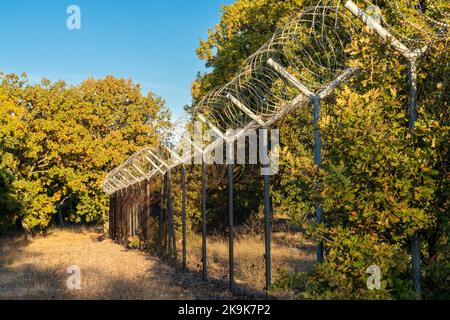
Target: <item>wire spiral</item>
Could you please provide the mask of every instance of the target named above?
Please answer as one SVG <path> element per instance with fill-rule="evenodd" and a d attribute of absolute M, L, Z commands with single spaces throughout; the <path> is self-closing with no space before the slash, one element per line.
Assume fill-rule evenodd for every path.
<path fill-rule="evenodd" d="M 159 147 L 142 149 L 107 175 L 103 185 L 105 192 L 110 194 L 116 191 L 152 177 L 156 174 L 161 174 L 187 160 L 194 155 L 184 153 L 183 148 L 184 139 L 193 128 L 193 120 L 202 115 L 209 126 L 219 130 L 223 139 L 230 128 L 242 135 L 249 129 L 268 126 L 276 120 L 281 118 L 293 108 L 310 101 L 311 95 L 315 95 L 348 71 L 348 60 L 347 50 L 353 38 L 362 32 L 361 22 L 343 7 L 348 2 L 344 0 L 320 0 L 315 7 L 309 7 L 294 16 L 283 26 L 277 30 L 269 40 L 244 62 L 237 75 L 229 82 L 211 91 L 195 107 L 192 114 L 183 114 L 166 128 L 158 132 L 160 138 Z M 443 2 L 434 1 L 384 0 L 354 0 L 358 7 L 379 23 L 411 50 L 422 48 L 448 37 L 449 15 L 449 7 Z M 238 139 L 238 134 L 225 137 L 228 139 Z M 196 146 L 204 150 L 203 146 Z"/>

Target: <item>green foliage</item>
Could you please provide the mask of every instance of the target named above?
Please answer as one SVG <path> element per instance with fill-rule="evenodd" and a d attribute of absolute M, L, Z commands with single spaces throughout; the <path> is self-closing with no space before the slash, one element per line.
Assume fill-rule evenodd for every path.
<path fill-rule="evenodd" d="M 305 227 L 310 238 L 325 245 L 326 261 L 308 274 L 287 272 L 274 283 L 274 290 L 295 289 L 301 299 L 404 299 L 413 297 L 411 274 L 410 240 L 413 234 L 420 235 L 425 298 L 449 298 L 449 218 L 449 100 L 448 75 L 450 71 L 448 38 L 434 44 L 420 60 L 418 73 L 419 97 L 418 119 L 413 133 L 408 131 L 406 107 L 408 100 L 406 63 L 401 55 L 360 24 L 361 33 L 345 44 L 350 66 L 359 68 L 359 74 L 322 103 L 320 126 L 323 140 L 323 164 L 319 169 L 313 162 L 313 130 L 311 108 L 307 105 L 300 107 L 279 124 L 282 145 L 280 171 L 271 181 L 275 209 Z M 101 80 L 89 79 L 73 88 L 61 81 L 54 83 L 44 79 L 39 85 L 29 85 L 25 76 L 0 74 L 0 230 L 9 226 L 17 219 L 32 232 L 47 228 L 57 212 L 62 212 L 66 220 L 74 222 L 98 222 L 106 212 L 108 200 L 99 187 L 105 173 L 122 162 L 129 155 L 142 147 L 155 144 L 156 130 L 165 124 L 168 115 L 162 100 L 154 95 L 142 96 L 140 88 L 130 81 L 108 77 Z M 200 43 L 197 54 L 213 71 L 198 76 L 191 88 L 194 104 L 213 88 L 231 79 L 246 58 L 268 40 L 275 30 L 299 9 L 316 4 L 318 0 L 237 0 L 234 4 L 224 7 L 220 23 Z M 235 167 L 236 208 L 238 223 L 258 210 L 262 180 L 253 167 Z M 208 169 L 208 223 L 219 227 L 226 224 L 226 195 L 225 172 L 211 165 Z M 200 171 L 199 166 L 188 169 L 188 220 L 193 230 L 200 226 Z M 366 269 L 377 264 L 382 270 L 382 290 L 368 290 Z M 173 172 L 174 210 L 181 212 L 180 173 Z M 324 225 L 314 224 L 314 205 L 317 200 L 324 209 Z M 414 31 L 410 24 L 399 23 L 396 32 L 407 33 Z M 398 1 L 410 19 L 417 19 L 404 1 Z M 141 246 L 135 239 L 129 239 L 128 246 L 134 248 Z M 444 8 L 446 1 L 440 0 L 432 4 Z M 298 52 L 293 42 L 289 51 Z M 281 93 L 279 84 L 272 89 Z M 182 225 L 178 215 L 175 224 Z M 423 29 L 428 26 L 417 21 Z"/>
<path fill-rule="evenodd" d="M 289 285 L 296 287 L 301 298 L 344 299 L 384 299 L 413 297 L 411 276 L 410 239 L 413 234 L 420 235 L 425 298 L 449 298 L 448 272 L 450 248 L 448 244 L 449 228 L 449 100 L 448 75 L 450 71 L 448 39 L 436 42 L 419 61 L 418 80 L 418 119 L 413 133 L 408 132 L 407 104 L 408 100 L 406 63 L 404 57 L 354 19 L 361 31 L 346 46 L 350 66 L 359 68 L 359 74 L 344 87 L 339 88 L 330 99 L 322 101 L 322 114 L 319 126 L 322 132 L 323 144 L 323 166 L 317 168 L 313 161 L 313 127 L 310 106 L 300 107 L 280 124 L 281 141 L 280 172 L 272 180 L 272 192 L 276 210 L 290 216 L 292 220 L 307 227 L 310 237 L 316 241 L 323 241 L 326 249 L 326 263 L 317 266 L 308 276 L 308 281 L 299 280 L 278 279 L 275 286 L 285 287 Z M 228 81 L 235 74 L 243 60 L 266 41 L 276 27 L 298 10 L 318 1 L 263 1 L 239 0 L 224 9 L 221 21 L 209 34 L 207 40 L 201 42 L 197 53 L 212 69 L 210 73 L 198 76 L 192 88 L 194 103 L 214 87 Z M 375 263 L 382 268 L 383 289 L 371 291 L 366 288 L 366 268 Z M 407 1 L 398 1 L 399 5 L 409 17 L 430 34 L 437 32 L 419 20 L 421 16 L 407 6 Z M 314 211 L 313 205 L 318 200 L 324 210 L 324 225 L 319 227 L 313 223 Z M 410 24 L 396 22 L 400 33 L 410 33 L 414 31 Z M 444 8 L 446 1 L 435 1 L 432 5 Z M 387 16 L 393 21 L 395 16 Z"/>
<path fill-rule="evenodd" d="M 279 277 L 273 283 L 271 287 L 271 291 L 275 293 L 280 292 L 294 290 L 298 294 L 303 293 L 306 289 L 308 278 L 308 274 L 304 272 L 294 272 L 286 268 L 282 268 L 277 271 Z"/>
<path fill-rule="evenodd" d="M 381 241 L 373 234 L 365 234 L 342 227 L 336 227 L 326 229 L 329 240 L 327 244 L 328 249 L 326 262 L 322 265 L 317 265 L 309 278 L 305 291 L 301 293 L 302 298 L 313 299 L 389 299 L 393 297 L 404 299 L 413 298 L 411 291 L 412 280 L 407 276 L 409 268 L 409 254 L 401 249 L 401 244 L 391 244 Z M 367 268 L 372 265 L 378 265 L 381 270 L 381 290 L 368 290 L 366 282 L 369 276 L 366 272 Z"/>
<path fill-rule="evenodd" d="M 0 218 L 0 232 L 12 226 L 14 214 L 19 208 L 19 204 L 12 189 L 12 178 L 11 174 L 0 166 L 0 205 L 2 218 Z"/>
<path fill-rule="evenodd" d="M 290 14 L 306 3 L 313 3 L 313 1 L 297 0 L 240 0 L 228 6 L 224 6 L 220 23 L 209 30 L 207 39 L 201 40 L 197 52 L 199 59 L 204 60 L 207 66 L 212 68 L 212 72 L 205 74 L 199 74 L 193 83 L 191 89 L 193 100 L 192 106 L 187 107 L 187 111 L 192 111 L 192 107 L 206 94 L 215 87 L 222 85 L 233 78 L 241 66 L 242 62 L 271 37 L 278 26 L 284 23 Z M 259 211 L 259 207 L 262 202 L 262 186 L 263 180 L 258 171 L 258 167 L 244 165 L 246 166 L 235 166 L 234 178 L 236 199 L 235 201 L 236 223 L 242 223 L 253 214 Z M 227 203 L 225 170 L 221 178 L 215 177 L 207 182 L 213 187 L 208 186 L 208 207 L 213 209 L 208 213 L 209 225 L 221 228 L 226 225 L 227 217 L 227 207 L 223 204 Z M 200 190 L 199 180 L 193 182 L 199 186 L 195 190 Z M 208 177 L 212 177 L 210 173 L 212 168 L 208 168 Z"/>
<path fill-rule="evenodd" d="M 141 248 L 143 244 L 139 239 L 140 238 L 135 237 L 131 237 L 127 239 L 126 247 L 131 250 L 141 249 L 139 248 Z"/>
<path fill-rule="evenodd" d="M 147 97 L 142 95 L 140 87 L 129 80 L 117 79 L 110 76 L 100 80 L 89 79 L 76 86 L 69 87 L 62 81 L 54 83 L 44 79 L 39 85 L 29 85 L 25 75 L 21 76 L 0 74 L 0 217 L 1 225 L 11 225 L 17 218 L 27 230 L 34 232 L 46 229 L 50 224 L 55 214 L 59 211 L 68 222 L 97 222 L 106 216 L 109 201 L 101 189 L 101 183 L 106 173 L 119 164 L 128 156 L 143 146 L 152 145 L 156 142 L 155 130 L 164 125 L 168 115 L 162 100 L 150 93 Z"/>
<path fill-rule="evenodd" d="M 206 40 L 200 40 L 200 44 L 197 50 L 197 54 L 200 59 L 205 61 L 207 66 L 213 68 L 212 72 L 205 74 L 199 74 L 196 80 L 192 85 L 192 95 L 195 101 L 197 101 L 210 90 L 220 85 L 234 77 L 236 72 L 246 58 L 252 54 L 264 43 L 272 36 L 277 26 L 281 25 L 290 14 L 295 11 L 301 6 L 309 1 L 299 0 L 240 0 L 228 6 L 224 5 L 220 23 L 208 31 L 208 36 Z"/>
<path fill-rule="evenodd" d="M 284 201 L 293 202 L 292 195 L 305 205 L 297 213 L 296 221 L 313 214 L 309 205 L 317 200 L 322 204 L 325 214 L 325 228 L 313 228 L 311 234 L 316 241 L 324 241 L 327 252 L 327 262 L 311 273 L 316 284 L 305 297 L 326 298 L 412 298 L 410 279 L 411 270 L 409 261 L 411 236 L 416 233 L 422 234 L 422 251 L 426 269 L 428 261 L 443 251 L 449 251 L 448 242 L 431 252 L 427 248 L 436 246 L 436 242 L 446 237 L 442 228 L 448 229 L 448 162 L 448 123 L 446 95 L 438 96 L 431 102 L 426 96 L 420 100 L 419 118 L 413 136 L 408 132 L 405 108 L 407 98 L 404 62 L 399 59 L 385 59 L 386 47 L 375 39 L 364 38 L 354 41 L 352 51 L 356 60 L 351 61 L 361 69 L 361 75 L 347 86 L 336 91 L 333 103 L 324 103 L 324 110 L 320 125 L 323 137 L 324 159 L 323 165 L 319 170 L 312 164 L 310 153 L 303 148 L 297 148 L 286 139 L 284 172 L 289 172 L 289 176 L 281 177 L 280 186 L 290 184 L 289 194 L 282 188 L 276 190 L 282 206 Z M 368 251 L 373 259 L 382 259 L 383 253 L 394 252 L 392 256 L 378 263 L 382 268 L 387 290 L 365 295 L 368 290 L 355 284 L 364 285 L 364 268 L 371 264 L 370 259 L 357 260 L 361 268 L 357 272 L 347 267 L 355 256 L 367 254 L 366 249 L 375 248 L 379 245 L 383 246 L 381 251 Z M 439 291 L 436 279 L 429 282 L 425 276 L 428 293 Z M 433 52 L 426 58 L 438 60 L 439 55 L 448 55 L 448 50 L 443 50 L 439 53 Z M 353 237 L 357 237 L 350 243 L 348 256 L 342 252 L 342 244 L 348 242 Z M 420 70 L 420 79 L 427 79 L 426 68 Z M 442 259 L 440 268 L 445 268 L 449 260 Z M 445 72 L 444 66 L 434 72 L 440 73 Z M 395 52 L 390 52 L 390 56 L 396 57 Z M 371 69 L 371 62 L 378 67 Z M 295 123 L 295 118 L 287 121 Z M 371 241 L 364 240 L 369 236 Z"/>

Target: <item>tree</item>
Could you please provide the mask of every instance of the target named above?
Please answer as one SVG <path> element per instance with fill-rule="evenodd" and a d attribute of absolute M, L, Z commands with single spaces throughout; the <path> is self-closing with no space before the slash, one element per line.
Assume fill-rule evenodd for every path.
<path fill-rule="evenodd" d="M 25 75 L 20 78 L 15 75 L 1 75 L 2 81 L 0 88 L 0 117 L 1 129 L 0 134 L 3 181 L 7 182 L 9 193 L 20 204 L 20 208 L 9 209 L 2 206 L 2 212 L 14 211 L 15 215 L 2 215 L 2 220 L 11 221 L 19 218 L 27 230 L 34 231 L 45 230 L 50 224 L 55 214 L 59 211 L 64 219 L 71 222 L 95 222 L 105 218 L 108 201 L 101 188 L 101 183 L 106 173 L 118 165 L 139 148 L 156 143 L 156 130 L 165 125 L 169 115 L 163 100 L 151 93 L 146 96 L 142 96 L 140 86 L 133 84 L 131 80 L 119 79 L 109 76 L 102 80 L 89 79 L 77 86 L 68 87 L 63 81 L 53 83 L 44 79 L 39 85 L 29 85 Z M 6 179 L 5 173 L 11 178 Z"/>
<path fill-rule="evenodd" d="M 422 240 L 421 250 L 424 260 L 424 277 L 427 297 L 449 296 L 448 288 L 443 287 L 449 268 L 448 164 L 449 154 L 448 84 L 446 78 L 449 66 L 448 37 L 441 37 L 422 59 L 419 72 L 419 117 L 413 136 L 407 130 L 406 108 L 408 97 L 406 78 L 406 66 L 401 56 L 360 24 L 358 32 L 347 46 L 348 66 L 359 67 L 359 75 L 344 87 L 337 90 L 329 101 L 324 101 L 320 126 L 323 136 L 323 166 L 319 168 L 313 164 L 313 138 L 312 116 L 307 105 L 288 116 L 280 125 L 282 150 L 280 172 L 272 180 L 274 184 L 272 189 L 277 210 L 287 212 L 297 224 L 305 221 L 312 239 L 325 242 L 327 260 L 308 276 L 307 286 L 301 288 L 301 296 L 308 298 L 402 298 L 413 297 L 410 264 L 410 236 L 418 232 Z M 231 79 L 243 61 L 269 38 L 274 30 L 296 11 L 317 3 L 309 1 L 259 1 L 239 0 L 223 9 L 221 21 L 209 34 L 207 40 L 201 41 L 197 54 L 213 69 L 210 73 L 198 76 L 192 87 L 194 103 L 214 87 Z M 365 282 L 367 266 L 378 263 L 383 273 L 382 291 L 368 292 Z M 320 227 L 310 222 L 313 215 L 313 204 L 318 199 L 323 206 L 325 223 Z M 427 27 L 402 0 L 399 5 L 422 29 Z M 410 33 L 412 28 L 410 24 L 401 24 L 397 32 Z M 445 1 L 436 1 L 433 5 L 443 7 Z M 437 30 L 424 29 L 431 34 Z"/>

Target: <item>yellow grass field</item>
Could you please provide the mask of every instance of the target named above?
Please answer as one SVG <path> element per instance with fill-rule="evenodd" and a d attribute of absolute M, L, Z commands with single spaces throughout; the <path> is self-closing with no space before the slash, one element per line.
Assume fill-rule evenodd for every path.
<path fill-rule="evenodd" d="M 27 241 L 23 240 L 23 236 L 11 239 L 2 239 L 0 243 L 0 299 L 156 299 L 160 300 L 173 299 L 221 299 L 230 298 L 225 286 L 220 286 L 216 283 L 203 283 L 197 275 L 178 271 L 174 272 L 173 268 L 163 262 L 144 253 L 128 250 L 110 240 L 104 239 L 102 235 L 91 231 L 68 230 L 53 230 L 48 237 Z M 81 268 L 81 290 L 69 290 L 65 284 L 69 276 L 66 269 L 73 264 Z"/>
<path fill-rule="evenodd" d="M 228 243 L 223 239 L 217 238 L 208 240 L 208 269 L 210 280 L 204 283 L 199 273 L 201 248 L 199 236 L 191 235 L 188 240 L 188 267 L 191 271 L 184 271 L 146 253 L 135 250 L 128 250 L 106 238 L 101 234 L 87 229 L 55 229 L 50 232 L 48 236 L 27 240 L 22 236 L 0 239 L 0 299 L 155 299 L 159 300 L 174 299 L 233 299 L 227 288 L 228 256 Z M 249 289 L 245 292 L 261 294 L 264 283 L 264 246 L 262 240 L 254 237 L 240 237 L 236 242 L 235 248 L 236 264 L 236 281 L 239 287 Z M 291 248 L 282 248 L 280 240 L 274 237 L 273 256 L 274 278 L 279 267 L 288 267 L 297 271 L 305 271 L 311 266 L 312 254 L 308 253 L 299 254 Z M 78 291 L 68 289 L 66 283 L 70 275 L 66 270 L 73 265 L 79 266 L 81 273 L 81 287 Z M 237 298 L 247 296 L 243 291 Z"/>
<path fill-rule="evenodd" d="M 234 245 L 235 267 L 235 281 L 237 285 L 237 293 L 241 287 L 243 292 L 247 291 L 261 294 L 265 285 L 265 248 L 263 236 L 257 235 L 247 235 L 243 234 L 237 236 Z M 306 272 L 311 270 L 315 260 L 314 248 L 309 242 L 305 241 L 299 233 L 292 233 L 280 232 L 272 234 L 271 251 L 272 277 L 272 281 L 276 281 L 279 276 L 281 271 L 286 270 L 298 272 Z M 212 237 L 207 239 L 207 262 L 208 276 L 217 279 L 227 279 L 228 275 L 228 240 L 221 237 Z M 199 273 L 201 270 L 201 237 L 198 235 L 189 235 L 187 247 L 188 266 Z M 293 298 L 292 294 L 287 292 L 282 294 L 282 298 Z M 293 246 L 293 244 L 300 244 L 302 249 Z"/>

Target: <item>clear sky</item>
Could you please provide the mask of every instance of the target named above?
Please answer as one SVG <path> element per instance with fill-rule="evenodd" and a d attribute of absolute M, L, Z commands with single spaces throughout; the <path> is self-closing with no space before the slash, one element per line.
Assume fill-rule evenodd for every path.
<path fill-rule="evenodd" d="M 204 62 L 197 59 L 195 52 L 200 38 L 205 38 L 209 28 L 219 21 L 221 4 L 231 4 L 233 0 L 36 0 L 0 0 L 0 71 L 8 73 L 27 73 L 31 83 L 37 83 L 43 77 L 53 80 L 63 79 L 71 84 L 76 84 L 90 76 L 97 78 L 112 74 L 117 77 L 131 78 L 142 86 L 144 93 L 150 90 L 164 98 L 175 115 L 179 113 L 184 105 L 190 102 L 190 84 L 199 71 L 205 71 Z M 66 21 L 69 16 L 66 12 L 68 6 L 74 4 L 81 8 L 81 30 L 69 30 L 66 26 Z"/>

